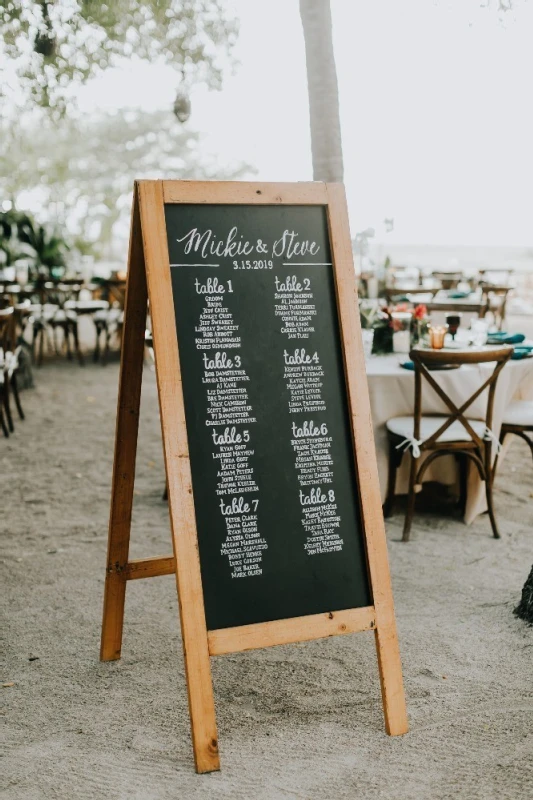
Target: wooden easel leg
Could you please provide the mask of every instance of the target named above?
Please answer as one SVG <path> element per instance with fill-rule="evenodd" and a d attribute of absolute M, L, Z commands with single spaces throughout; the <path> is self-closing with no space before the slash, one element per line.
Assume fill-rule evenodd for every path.
<path fill-rule="evenodd" d="M 120 659 L 121 649 L 133 496 L 143 361 L 147 306 L 147 290 L 138 201 L 135 196 L 133 207 L 130 239 L 129 262 L 120 373 L 110 519 L 100 658 L 104 661 Z"/>
<path fill-rule="evenodd" d="M 220 769 L 214 699 L 201 578 L 184 407 L 179 362 L 170 270 L 160 268 L 169 262 L 164 212 L 163 186 L 161 182 L 141 182 L 138 187 L 142 221 L 154 348 L 171 525 L 189 706 L 196 772 L 205 773 Z"/>
<path fill-rule="evenodd" d="M 401 735 L 409 731 L 402 675 L 402 669 L 396 627 L 394 618 L 385 625 L 379 625 L 379 617 L 375 633 L 375 639 L 377 654 L 386 731 L 391 736 Z"/>

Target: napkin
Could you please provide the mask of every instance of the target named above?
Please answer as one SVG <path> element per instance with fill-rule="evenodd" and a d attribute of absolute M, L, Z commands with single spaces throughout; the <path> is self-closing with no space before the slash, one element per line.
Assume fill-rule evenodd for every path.
<path fill-rule="evenodd" d="M 436 363 L 437 364 L 428 365 L 427 368 L 430 371 L 438 371 L 452 369 L 457 369 L 461 365 L 455 365 Z M 415 366 L 413 361 L 408 360 L 399 364 L 401 367 L 408 370 L 414 371 Z"/>
<path fill-rule="evenodd" d="M 526 339 L 525 335 L 520 333 L 514 334 L 509 334 L 506 332 L 488 333 L 487 342 L 489 344 L 518 344 L 522 343 Z"/>
<path fill-rule="evenodd" d="M 463 299 L 470 296 L 471 292 L 470 291 L 450 290 L 447 293 L 448 298 L 451 299 Z"/>
<path fill-rule="evenodd" d="M 523 346 L 516 346 L 511 357 L 514 360 L 518 360 L 532 356 L 533 356 L 533 345 L 527 345 Z"/>

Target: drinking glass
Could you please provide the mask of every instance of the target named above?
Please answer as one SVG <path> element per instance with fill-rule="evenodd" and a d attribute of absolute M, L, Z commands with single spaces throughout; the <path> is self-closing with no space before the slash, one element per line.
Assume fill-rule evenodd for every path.
<path fill-rule="evenodd" d="M 433 349 L 442 349 L 444 345 L 444 341 L 446 333 L 448 329 L 448 325 L 444 325 L 440 326 L 429 326 L 430 346 Z"/>
<path fill-rule="evenodd" d="M 412 312 L 407 312 L 393 311 L 391 315 L 393 322 L 393 352 L 406 354 L 409 353 L 411 346 L 411 326 Z"/>
<path fill-rule="evenodd" d="M 485 320 L 481 319 L 474 319 L 471 323 L 471 335 L 472 343 L 476 346 L 481 346 L 485 345 L 487 341 L 488 331 L 488 324 Z"/>
<path fill-rule="evenodd" d="M 451 334 L 452 340 L 455 340 L 455 337 L 460 326 L 462 315 L 458 312 L 454 312 L 446 314 L 446 322 L 448 326 L 449 332 Z"/>

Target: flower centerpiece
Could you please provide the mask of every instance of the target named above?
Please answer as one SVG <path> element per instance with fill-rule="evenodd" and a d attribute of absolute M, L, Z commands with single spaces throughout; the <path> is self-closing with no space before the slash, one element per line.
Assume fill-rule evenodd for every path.
<path fill-rule="evenodd" d="M 400 303 L 396 305 L 391 313 L 393 333 L 393 352 L 408 354 L 411 347 L 411 333 L 413 316 L 412 312 L 407 303 Z"/>
<path fill-rule="evenodd" d="M 403 314 L 411 313 L 411 319 L 409 324 L 410 342 L 411 347 L 417 344 L 428 344 L 430 319 L 426 305 L 422 304 L 416 305 L 414 309 L 407 303 L 399 303 L 391 307 L 381 306 L 376 302 L 364 299 L 359 302 L 361 323 L 362 329 L 370 329 L 374 331 L 372 354 L 385 354 L 393 352 L 394 333 L 400 332 L 405 325 Z"/>
<path fill-rule="evenodd" d="M 422 304 L 418 304 L 414 309 L 411 326 L 411 342 L 412 346 L 419 344 L 427 344 L 429 339 L 429 328 L 430 320 L 426 305 Z"/>
<path fill-rule="evenodd" d="M 361 325 L 363 329 L 372 329 L 374 332 L 372 347 L 372 354 L 380 354 L 391 353 L 393 348 L 393 328 L 391 312 L 387 307 L 380 307 L 378 303 L 365 300 L 361 300 L 360 307 Z"/>

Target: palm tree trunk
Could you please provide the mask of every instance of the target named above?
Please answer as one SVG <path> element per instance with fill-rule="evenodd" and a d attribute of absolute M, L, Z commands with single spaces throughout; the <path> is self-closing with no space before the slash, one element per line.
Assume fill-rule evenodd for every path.
<path fill-rule="evenodd" d="M 309 101 L 313 171 L 314 180 L 343 182 L 343 164 L 337 79 L 333 48 L 330 0 L 300 0 L 300 9 L 305 43 Z"/>

